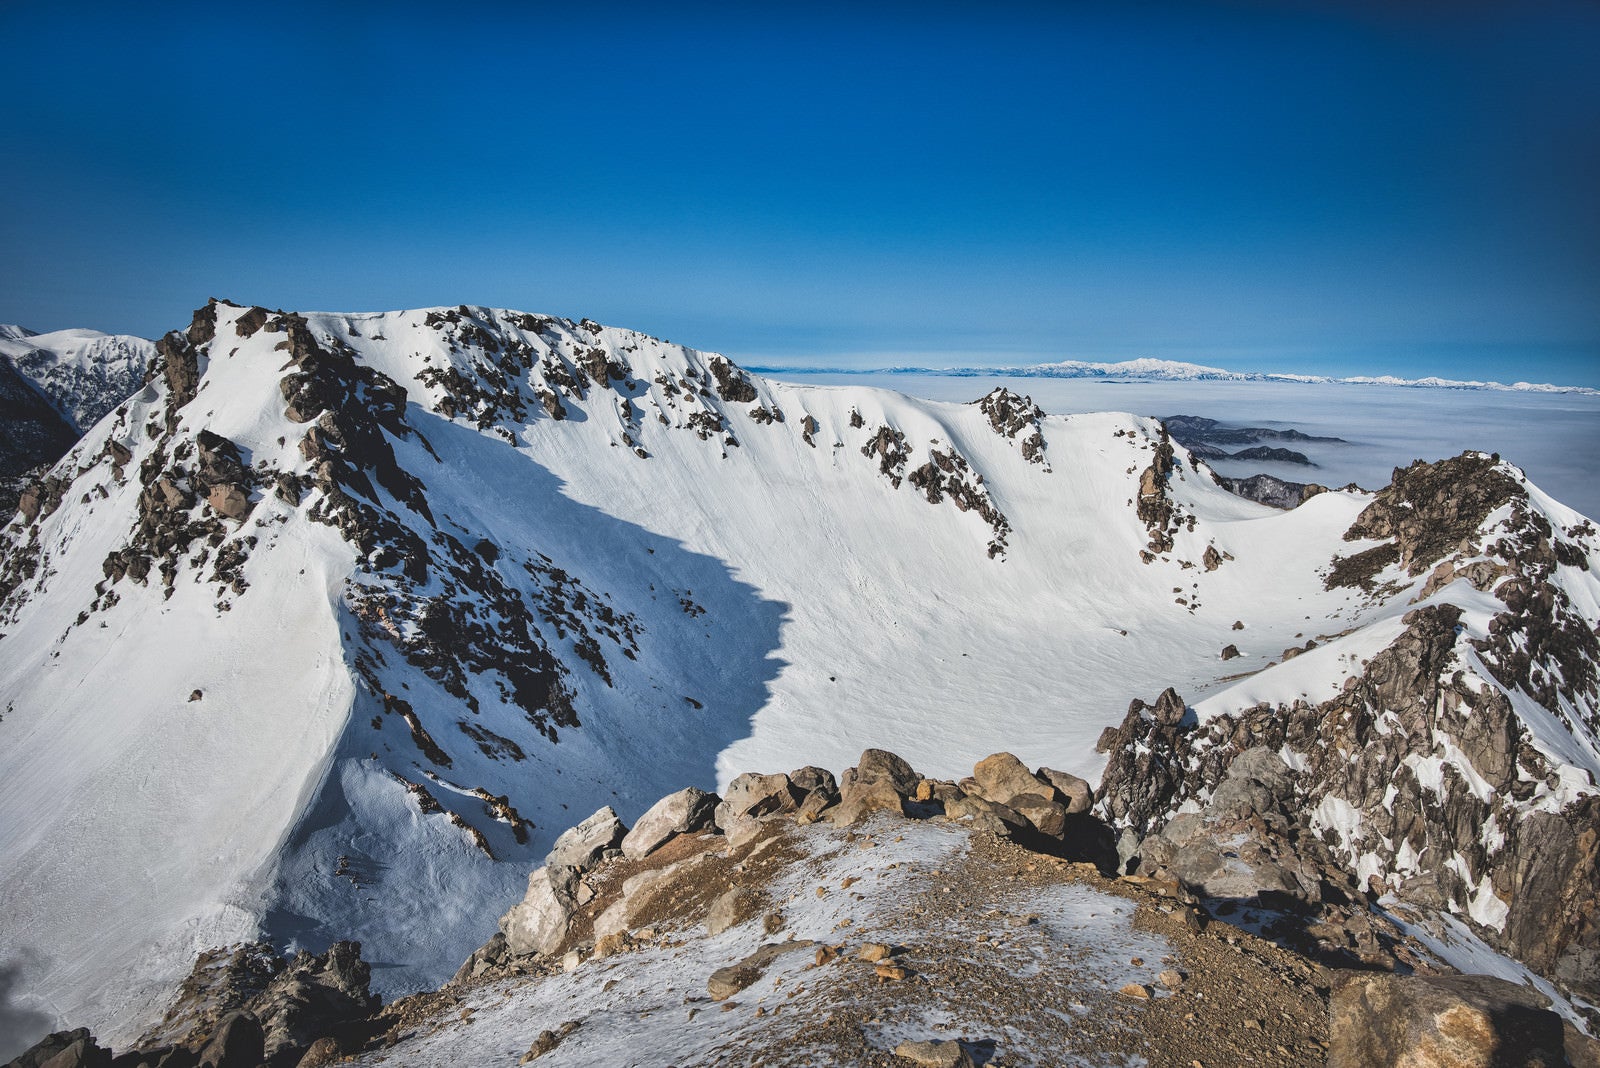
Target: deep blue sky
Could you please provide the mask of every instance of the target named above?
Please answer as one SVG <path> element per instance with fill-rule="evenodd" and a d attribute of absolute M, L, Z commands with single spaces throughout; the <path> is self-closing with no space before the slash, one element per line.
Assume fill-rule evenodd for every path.
<path fill-rule="evenodd" d="M 1496 377 L 1600 385 L 1600 6 L 1592 2 L 1106 3 L 839 6 L 528 4 L 91 4 L 2 0 L 0 79 L 0 318 L 41 330 L 77 325 L 152 335 L 181 324 L 208 295 L 289 308 L 367 310 L 467 302 L 590 317 L 767 364 L 985 363 L 1162 356 L 1246 369 Z"/>

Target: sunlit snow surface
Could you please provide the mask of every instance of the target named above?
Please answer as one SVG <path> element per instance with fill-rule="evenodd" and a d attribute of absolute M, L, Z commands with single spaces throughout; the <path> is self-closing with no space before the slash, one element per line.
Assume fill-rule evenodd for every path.
<path fill-rule="evenodd" d="M 1417 459 L 1438 460 L 1469 449 L 1499 453 L 1525 470 L 1532 481 L 1550 495 L 1590 517 L 1600 516 L 1600 481 L 1594 470 L 1600 455 L 1600 394 L 1464 390 L 1328 383 L 1256 382 L 1103 382 L 1030 378 L 951 377 L 917 374 L 805 374 L 785 371 L 773 376 L 797 383 L 871 385 L 935 399 L 969 400 L 1000 384 L 1031 397 L 1048 412 L 1062 414 L 1112 409 L 1162 417 L 1180 414 L 1198 415 L 1234 425 L 1295 428 L 1309 435 L 1344 438 L 1346 445 L 1305 442 L 1268 442 L 1305 453 L 1318 467 L 1254 461 L 1223 461 L 1214 465 L 1221 474 L 1242 477 L 1262 471 L 1287 480 L 1338 486 L 1353 482 L 1375 490 L 1388 483 L 1392 469 Z"/>
<path fill-rule="evenodd" d="M 981 380 L 884 380 L 950 399 L 915 399 L 852 376 L 842 388 L 752 379 L 759 405 L 784 411 L 785 422 L 756 423 L 750 402 L 718 403 L 739 447 L 697 437 L 661 395 L 656 377 L 703 373 L 708 356 L 626 330 L 558 324 L 545 331 L 629 362 L 642 417 L 629 422 L 619 393 L 595 387 L 558 422 L 538 408 L 502 435 L 438 413 L 441 389 L 418 377 L 428 364 L 472 370 L 471 355 L 410 312 L 308 318 L 406 388 L 415 438 L 394 442 L 398 460 L 423 481 L 437 519 L 524 557 L 538 552 L 640 624 L 638 659 L 612 654 L 609 685 L 546 635 L 570 664 L 581 724 L 553 743 L 485 693 L 481 724 L 518 742 L 526 761 L 495 759 L 462 740 L 459 704 L 396 655 L 391 675 L 456 760 L 440 777 L 353 675 L 345 584 L 358 570 L 353 548 L 298 509 L 264 494 L 247 522 L 262 542 L 244 569 L 251 588 L 219 612 L 215 588 L 181 577 L 173 599 L 123 581 L 120 604 L 75 623 L 136 515 L 137 476 L 117 484 L 100 454 L 113 435 L 142 458 L 166 397 L 159 379 L 140 392 L 124 425 L 103 419 L 68 460 L 87 469 L 64 508 L 40 523 L 50 590 L 21 610 L 0 648 L 5 710 L 0 750 L 0 968 L 20 969 L 34 1029 L 85 1022 L 111 1041 L 130 1038 L 202 948 L 256 932 L 321 950 L 332 937 L 358 937 L 385 996 L 437 985 L 489 934 L 557 833 L 604 803 L 631 821 L 659 796 L 689 784 L 722 787 L 738 772 L 850 766 L 866 746 L 894 749 L 925 774 L 956 779 L 997 749 L 1099 781 L 1098 735 L 1168 685 L 1208 712 L 1263 699 L 1324 698 L 1402 609 L 1322 587 L 1321 575 L 1368 496 L 1333 491 L 1285 514 L 1232 496 L 1186 462 L 1173 472 L 1169 494 L 1196 522 L 1164 560 L 1140 562 L 1149 535 L 1133 509 L 1159 426 L 1127 414 L 1059 414 L 1042 421 L 1047 465 L 1028 464 L 972 402 L 991 387 Z M 1404 390 L 1403 409 L 1311 415 L 1262 404 L 1260 386 L 1185 384 L 1158 396 L 1128 386 L 1074 387 L 1102 406 L 1262 423 L 1269 414 L 1312 432 L 1390 443 L 1380 463 L 1317 479 L 1382 485 L 1393 463 L 1473 446 L 1577 462 L 1592 455 L 1594 399 L 1499 394 L 1471 403 L 1535 405 L 1515 441 L 1415 439 L 1398 453 L 1397 434 L 1464 434 L 1463 395 Z M 282 471 L 308 472 L 297 446 L 306 429 L 283 418 L 279 334 L 235 332 L 240 310 L 224 306 L 198 398 L 182 411 L 186 436 L 207 427 Z M 902 430 L 915 467 L 936 447 L 961 453 L 1012 526 L 1002 560 L 985 554 L 993 532 L 976 513 L 930 502 L 908 482 L 895 489 L 861 448 L 882 424 Z M 422 812 L 393 775 L 426 782 L 444 805 L 468 812 L 495 845 L 492 861 L 442 814 Z M 462 792 L 504 793 L 536 829 L 522 845 Z M 1255 677 L 1287 647 L 1377 623 L 1379 627 Z M 1353 397 L 1369 387 L 1272 386 L 1273 396 Z M 548 341 L 496 312 L 498 325 L 548 353 Z M 1055 382 L 1015 383 L 1058 411 Z M 1232 557 L 1214 572 L 1195 565 L 1209 545 Z M 362 880 L 336 875 L 348 855 Z M 1540 451 L 1534 431 L 1564 442 Z M 814 448 L 799 430 L 815 419 Z"/>

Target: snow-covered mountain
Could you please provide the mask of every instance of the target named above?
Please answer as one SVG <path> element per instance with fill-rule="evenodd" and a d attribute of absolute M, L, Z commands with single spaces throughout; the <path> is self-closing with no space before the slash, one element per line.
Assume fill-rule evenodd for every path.
<path fill-rule="evenodd" d="M 42 467 L 60 458 L 78 437 L 76 430 L 34 384 L 5 361 L 0 358 L 0 507 L 8 514 L 15 509 L 18 498 L 26 482 Z"/>
<path fill-rule="evenodd" d="M 14 325 L 0 325 L 0 355 L 39 387 L 77 431 L 87 430 L 140 387 L 155 350 L 153 342 L 129 335 L 112 335 L 86 329 L 71 329 L 39 334 Z"/>
<path fill-rule="evenodd" d="M 266 935 L 311 946 L 358 938 L 385 994 L 436 984 L 487 938 L 559 831 L 607 803 L 630 819 L 669 790 L 809 762 L 843 770 L 864 747 L 887 744 L 928 774 L 957 777 L 1001 741 L 1025 761 L 1097 780 L 1108 759 L 1095 745 L 1133 698 L 1174 686 L 1213 722 L 1273 703 L 1328 702 L 1407 630 L 1413 609 L 1450 605 L 1470 683 L 1504 695 L 1512 714 L 1495 722 L 1541 754 L 1540 778 L 1512 819 L 1596 797 L 1595 680 L 1574 675 L 1600 618 L 1600 546 L 1592 526 L 1487 457 L 1472 475 L 1517 488 L 1481 516 L 1469 509 L 1441 555 L 1386 549 L 1398 534 L 1370 518 L 1373 495 L 1331 490 L 1285 513 L 1237 498 L 1171 445 L 1158 421 L 1115 414 L 1052 416 L 1005 390 L 968 405 L 921 401 L 885 391 L 770 383 L 716 356 L 590 322 L 475 307 L 369 314 L 283 314 L 214 301 L 158 344 L 159 375 L 92 429 L 23 500 L 0 549 L 0 961 L 19 975 L 16 1006 L 42 1032 L 60 1018 L 115 1040 L 146 1025 L 199 950 Z M 1505 630 L 1529 559 L 1512 551 L 1529 529 L 1555 562 L 1530 586 L 1577 655 Z M 1472 897 L 1438 902 L 1491 932 L 1496 914 L 1470 858 Z M 1441 740 L 1422 784 L 1469 775 L 1457 750 Z M 1153 823 L 1169 792 L 1139 810 Z M 1488 642 L 1481 671 L 1464 650 Z"/>
<path fill-rule="evenodd" d="M 1242 372 L 1186 362 L 1151 358 L 1141 358 L 1117 362 L 1067 361 L 1011 366 L 947 367 L 898 366 L 876 369 L 832 368 L 826 374 L 898 374 L 961 377 L 999 377 L 1103 380 L 1107 381 L 1236 382 L 1281 382 L 1393 386 L 1398 387 L 1552 393 L 1597 394 L 1600 390 L 1590 387 L 1521 382 L 1507 383 L 1492 381 L 1447 379 L 1435 376 L 1412 379 L 1389 375 L 1340 377 L 1271 372 Z M 770 367 L 765 370 L 803 370 L 807 373 L 823 373 L 812 369 Z"/>

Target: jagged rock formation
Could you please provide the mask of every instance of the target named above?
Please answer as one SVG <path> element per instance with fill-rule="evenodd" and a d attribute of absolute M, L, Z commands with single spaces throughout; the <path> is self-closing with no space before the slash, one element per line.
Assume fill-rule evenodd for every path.
<path fill-rule="evenodd" d="M 1045 451 L 1045 442 L 1040 426 L 1045 412 L 1027 396 L 1021 396 L 1004 388 L 996 388 L 977 402 L 995 432 L 1009 439 L 1016 440 L 1025 431 L 1029 432 L 1020 439 L 1019 445 L 1023 460 L 1048 467 Z"/>
<path fill-rule="evenodd" d="M 1347 538 L 1386 540 L 1332 565 L 1328 585 L 1410 591 L 1421 604 L 1398 620 L 1401 629 L 1328 700 L 1281 703 L 1197 715 L 1170 689 L 1151 707 L 1136 700 L 1123 724 L 1101 742 L 1109 754 L 1100 811 L 1141 838 L 1137 863 L 1217 897 L 1255 899 L 1275 895 L 1316 907 L 1332 884 L 1344 897 L 1366 889 L 1420 907 L 1454 913 L 1488 941 L 1592 1001 L 1600 990 L 1600 933 L 1592 906 L 1600 892 L 1600 796 L 1583 747 L 1593 747 L 1598 649 L 1594 628 L 1563 586 L 1563 575 L 1587 572 L 1596 549 L 1592 527 L 1580 522 L 1555 530 L 1526 488 L 1491 456 L 1473 454 L 1401 470 L 1352 525 Z M 1462 608 L 1435 597 L 1459 579 L 1494 599 L 1501 609 L 1472 629 Z M 1267 827 L 1282 847 L 1250 855 L 1229 846 L 1239 833 Z"/>

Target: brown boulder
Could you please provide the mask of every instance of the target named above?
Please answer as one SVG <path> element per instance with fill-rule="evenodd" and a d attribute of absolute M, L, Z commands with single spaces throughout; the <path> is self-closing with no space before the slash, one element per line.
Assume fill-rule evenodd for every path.
<path fill-rule="evenodd" d="M 212 486 L 207 495 L 207 502 L 212 509 L 224 517 L 242 522 L 249 514 L 251 510 L 248 493 L 243 487 L 236 484 L 223 483 Z"/>
<path fill-rule="evenodd" d="M 1557 1068 L 1568 1063 L 1562 1017 L 1547 1009 L 1547 1000 L 1531 989 L 1486 976 L 1401 976 L 1364 974 L 1353 978 L 1333 994 L 1330 1004 L 1330 1045 L 1327 1063 L 1330 1068 Z"/>
<path fill-rule="evenodd" d="M 1065 801 L 1067 815 L 1076 815 L 1088 811 L 1093 805 L 1093 787 L 1085 780 L 1071 774 L 1048 768 L 1040 768 L 1037 773 L 1038 778 L 1050 784 Z"/>
<path fill-rule="evenodd" d="M 872 811 L 888 811 L 904 814 L 907 799 L 913 797 L 921 777 L 902 758 L 886 750 L 870 749 L 864 751 L 856 767 L 847 769 L 840 784 L 840 805 L 833 811 L 832 818 L 836 824 L 846 825 L 856 822 Z"/>

